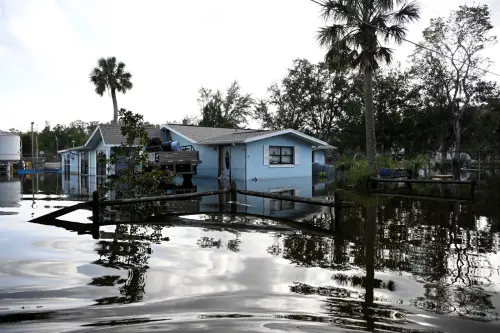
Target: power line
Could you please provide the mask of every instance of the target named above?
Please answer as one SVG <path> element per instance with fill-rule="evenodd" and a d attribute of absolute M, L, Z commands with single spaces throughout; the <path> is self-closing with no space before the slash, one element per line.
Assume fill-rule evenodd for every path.
<path fill-rule="evenodd" d="M 475 69 L 481 70 L 485 73 L 487 73 L 500 77 L 500 74 L 495 73 L 485 69 L 472 65 L 468 64 L 464 61 L 458 60 L 441 52 L 423 45 L 412 41 L 407 39 L 403 37 L 398 37 L 402 40 L 418 47 L 429 51 L 437 54 L 450 60 L 458 62 L 464 64 L 466 64 Z M 381 30 L 379 28 L 352 15 L 348 14 L 346 14 L 360 23 L 362 23 L 371 27 L 377 30 Z M 325 5 L 315 0 L 309 0 L 321 6 Z M 393 32 L 389 31 L 386 30 L 388 29 L 384 29 L 386 33 L 390 34 L 395 35 Z"/>

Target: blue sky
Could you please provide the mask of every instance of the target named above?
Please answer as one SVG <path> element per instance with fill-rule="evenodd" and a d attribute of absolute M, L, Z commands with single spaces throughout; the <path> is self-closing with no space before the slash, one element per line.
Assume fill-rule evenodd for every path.
<path fill-rule="evenodd" d="M 313 61 L 321 60 L 324 53 L 315 40 L 316 32 L 323 22 L 319 17 L 318 6 L 308 0 L 194 0 L 188 1 L 156 0 L 0 0 L 0 131 L 12 128 L 27 130 L 33 120 L 40 130 L 46 119 L 52 124 L 69 122 L 78 119 L 85 121 L 109 121 L 112 117 L 112 103 L 109 95 L 97 96 L 87 77 L 99 57 L 115 56 L 126 64 L 133 77 L 134 88 L 125 95 L 118 95 L 119 106 L 144 114 L 146 120 L 158 123 L 179 120 L 185 115 L 196 115 L 199 111 L 197 100 L 199 88 L 225 89 L 235 79 L 239 81 L 244 91 L 258 98 L 266 97 L 266 88 L 273 82 L 281 79 L 294 58 L 303 57 Z M 419 42 L 421 32 L 431 17 L 448 14 L 449 10 L 466 2 L 457 0 L 440 1 L 421 0 L 422 19 L 409 27 L 409 39 Z M 500 0 L 481 0 L 491 5 L 493 24 L 500 22 Z M 411 45 L 396 46 L 396 58 L 403 62 L 413 49 Z M 485 53 L 494 60 L 500 49 L 498 44 Z M 490 70 L 500 72 L 500 64 L 494 64 Z M 499 29 L 495 27 L 495 35 L 500 36 Z"/>

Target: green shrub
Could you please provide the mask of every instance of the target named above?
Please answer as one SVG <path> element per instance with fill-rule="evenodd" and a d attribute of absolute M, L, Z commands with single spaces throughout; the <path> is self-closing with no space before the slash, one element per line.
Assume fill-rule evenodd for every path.
<path fill-rule="evenodd" d="M 369 179 L 375 176 L 375 171 L 370 167 L 367 160 L 362 160 L 357 162 L 353 165 L 349 171 L 348 178 L 348 182 L 356 187 L 364 187 Z"/>
<path fill-rule="evenodd" d="M 377 166 L 379 169 L 382 168 L 387 168 L 394 169 L 399 167 L 399 162 L 397 161 L 393 161 L 392 157 L 391 155 L 377 154 L 376 160 L 377 162 Z"/>
<path fill-rule="evenodd" d="M 428 156 L 424 155 L 418 155 L 410 159 L 402 161 L 402 167 L 407 170 L 412 170 L 410 171 L 416 172 L 421 169 L 425 167 L 429 164 L 430 160 Z"/>

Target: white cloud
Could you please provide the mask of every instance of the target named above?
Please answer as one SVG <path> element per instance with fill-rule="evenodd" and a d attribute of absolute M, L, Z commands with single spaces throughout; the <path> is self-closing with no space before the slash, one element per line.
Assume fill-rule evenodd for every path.
<path fill-rule="evenodd" d="M 160 123 L 198 113 L 198 89 L 202 86 L 218 89 L 226 89 L 232 80 L 239 80 L 244 91 L 251 93 L 256 97 L 264 97 L 268 86 L 274 81 L 281 79 L 294 58 L 303 57 L 313 61 L 321 60 L 325 52 L 318 47 L 315 37 L 317 29 L 323 25 L 317 5 L 307 0 L 263 0 L 249 1 L 239 0 L 147 1 L 107 0 L 34 0 L 28 1 L 0 0 L 3 13 L 0 17 L 0 113 L 2 117 L 0 129 L 15 127 L 26 130 L 32 120 L 41 125 L 46 120 L 55 123 L 68 123 L 74 119 L 108 121 L 112 115 L 112 104 L 109 96 L 97 97 L 87 78 L 98 57 L 114 55 L 126 64 L 133 77 L 134 88 L 125 95 L 118 95 L 119 106 L 143 113 L 147 120 Z M 409 39 L 419 41 L 421 32 L 431 17 L 446 14 L 462 1 L 449 2 L 424 0 L 422 4 L 422 18 L 420 22 L 409 27 Z M 403 61 L 413 48 L 408 44 L 396 49 L 397 60 Z M 500 16 L 500 1 L 487 0 L 492 5 L 493 21 Z M 499 50 L 497 46 L 489 51 L 490 56 Z M 500 71 L 496 65 L 492 70 Z"/>

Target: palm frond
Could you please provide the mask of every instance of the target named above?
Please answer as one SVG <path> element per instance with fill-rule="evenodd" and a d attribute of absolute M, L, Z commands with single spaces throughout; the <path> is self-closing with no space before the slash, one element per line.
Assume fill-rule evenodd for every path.
<path fill-rule="evenodd" d="M 375 10 L 379 12 L 385 12 L 392 11 L 394 7 L 396 1 L 394 0 L 378 0 L 374 1 L 371 1 Z"/>
<path fill-rule="evenodd" d="M 104 72 L 107 72 L 108 68 L 107 66 L 107 62 L 105 58 L 101 57 L 103 58 L 98 59 L 97 66 L 99 68 Z"/>
<path fill-rule="evenodd" d="M 379 47 L 376 53 L 375 54 L 375 59 L 378 60 L 382 60 L 386 62 L 386 64 L 390 64 L 392 62 L 393 58 L 393 49 L 386 47 Z"/>
<path fill-rule="evenodd" d="M 356 5 L 358 1 L 348 0 L 327 0 L 322 5 L 322 15 L 325 20 L 329 19 L 333 19 L 334 21 L 345 22 L 349 25 L 352 25 L 359 22 L 362 18 L 358 17 L 358 13 L 356 10 Z"/>
<path fill-rule="evenodd" d="M 397 44 L 401 44 L 406 35 L 407 29 L 400 25 L 394 25 L 387 27 L 382 31 L 385 32 L 384 36 L 384 40 L 386 43 L 390 41 L 391 40 L 395 41 Z"/>
<path fill-rule="evenodd" d="M 398 11 L 396 11 L 391 15 L 393 20 L 396 24 L 404 24 L 412 22 L 418 20 L 420 17 L 420 8 L 417 2 L 409 2 L 409 3 L 405 3 Z"/>
<path fill-rule="evenodd" d="M 133 85 L 131 81 L 130 80 L 132 76 L 129 72 L 125 72 L 121 74 L 118 79 L 117 90 L 125 94 L 127 90 L 128 90 L 132 89 Z"/>
<path fill-rule="evenodd" d="M 341 72 L 349 68 L 354 67 L 355 60 L 359 55 L 356 49 L 351 49 L 348 47 L 336 47 L 329 49 L 325 57 L 325 62 L 330 70 L 337 72 Z"/>
<path fill-rule="evenodd" d="M 119 62 L 116 67 L 116 75 L 118 76 L 122 75 L 124 71 L 125 65 L 123 62 Z"/>
<path fill-rule="evenodd" d="M 108 71 L 109 74 L 114 73 L 116 68 L 116 57 L 108 57 L 106 60 L 107 67 Z"/>
<path fill-rule="evenodd" d="M 333 24 L 333 25 L 322 28 L 320 30 L 317 37 L 318 41 L 321 46 L 331 46 L 334 42 L 339 40 L 345 35 L 346 31 L 346 27 L 345 25 L 337 24 Z"/>
<path fill-rule="evenodd" d="M 95 91 L 98 95 L 102 96 L 104 93 L 106 89 L 106 82 L 105 75 L 101 70 L 100 68 L 94 68 L 90 74 L 89 79 L 90 77 L 90 82 L 94 84 L 95 86 Z"/>

